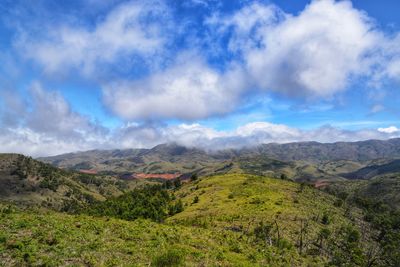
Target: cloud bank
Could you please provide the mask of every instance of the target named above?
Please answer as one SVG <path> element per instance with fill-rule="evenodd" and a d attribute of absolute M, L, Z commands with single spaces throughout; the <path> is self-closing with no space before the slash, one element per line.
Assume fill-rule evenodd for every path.
<path fill-rule="evenodd" d="M 53 155 L 81 150 L 121 148 L 149 148 L 162 143 L 174 142 L 191 147 L 197 147 L 207 150 L 215 150 L 253 146 L 271 142 L 282 143 L 304 141 L 332 142 L 341 141 L 356 141 L 370 139 L 384 139 L 400 137 L 400 131 L 394 126 L 376 129 L 366 129 L 354 131 L 345 130 L 327 125 L 311 130 L 303 130 L 285 125 L 266 122 L 257 122 L 247 123 L 232 130 L 218 130 L 196 123 L 183 123 L 175 125 L 168 125 L 157 123 L 129 123 L 111 130 L 92 122 L 89 118 L 72 111 L 70 106 L 59 93 L 46 90 L 38 83 L 34 83 L 29 90 L 31 98 L 30 103 L 23 103 L 20 96 L 10 93 L 3 101 L 3 108 L 9 110 L 18 110 L 19 118 L 10 113 L 9 116 L 2 116 L 0 120 L 0 136 L 1 152 L 13 152 L 36 156 L 44 156 Z M 4 115 L 8 113 L 0 112 Z"/>

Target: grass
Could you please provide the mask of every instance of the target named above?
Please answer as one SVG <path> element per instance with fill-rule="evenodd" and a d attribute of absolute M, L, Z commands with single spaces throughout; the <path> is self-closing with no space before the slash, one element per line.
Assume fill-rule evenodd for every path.
<path fill-rule="evenodd" d="M 0 205 L 0 266 L 57 266 L 61 265 L 84 266 L 318 266 L 323 266 L 329 260 L 323 255 L 311 253 L 313 241 L 318 240 L 319 233 L 324 229 L 334 236 L 341 226 L 353 223 L 345 215 L 345 209 L 333 205 L 335 198 L 312 188 L 291 182 L 244 174 L 227 174 L 208 177 L 184 185 L 174 193 L 185 204 L 185 210 L 167 219 L 166 223 L 157 223 L 142 219 L 127 221 L 111 218 L 82 215 L 69 215 L 46 210 L 21 210 L 5 205 Z M 301 253 L 298 248 L 299 234 L 305 221 L 309 226 L 303 242 L 308 244 Z M 330 223 L 322 224 L 323 214 L 328 214 Z M 267 244 L 269 236 L 274 245 Z M 358 218 L 359 214 L 355 211 L 354 218 Z"/>

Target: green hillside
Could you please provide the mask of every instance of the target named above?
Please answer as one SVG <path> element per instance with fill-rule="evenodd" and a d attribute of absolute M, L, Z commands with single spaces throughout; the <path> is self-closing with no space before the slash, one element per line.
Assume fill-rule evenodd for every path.
<path fill-rule="evenodd" d="M 363 222 L 361 211 L 355 208 L 350 209 L 336 205 L 337 199 L 333 196 L 304 185 L 292 182 L 258 176 L 239 174 L 229 174 L 207 177 L 184 184 L 180 188 L 168 189 L 177 201 L 182 201 L 184 210 L 159 223 L 139 218 L 132 221 L 125 221 L 107 216 L 70 215 L 44 210 L 21 210 L 5 205 L 1 205 L 0 252 L 0 261 L 4 266 L 43 265 L 53 266 L 62 265 L 89 266 L 182 266 L 322 266 L 326 265 L 363 266 L 368 260 L 368 246 L 375 244 L 370 235 L 368 223 Z"/>
<path fill-rule="evenodd" d="M 101 201 L 113 196 L 119 195 L 134 188 L 144 182 L 142 181 L 123 181 L 112 176 L 102 175 L 93 175 L 63 170 L 25 156 L 16 154 L 0 154 L 0 200 L 23 204 L 24 205 L 37 205 L 59 210 L 63 210 L 67 211 L 76 207 L 88 205 L 96 201 Z"/>
<path fill-rule="evenodd" d="M 393 173 L 389 174 L 379 175 L 369 180 L 357 180 L 345 181 L 333 184 L 328 187 L 327 190 L 339 194 L 345 192 L 348 198 L 360 198 L 375 202 L 384 204 L 388 207 L 392 209 L 400 211 L 400 173 Z"/>

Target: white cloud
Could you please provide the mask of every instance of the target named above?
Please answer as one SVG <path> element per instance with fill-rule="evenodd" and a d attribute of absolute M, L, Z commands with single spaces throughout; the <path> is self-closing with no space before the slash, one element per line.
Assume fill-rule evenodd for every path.
<path fill-rule="evenodd" d="M 385 40 L 383 52 L 384 58 L 381 59 L 384 63 L 386 65 L 382 66 L 382 70 L 381 76 L 387 77 L 398 81 L 400 80 L 400 33 L 398 33 L 393 37 L 386 40 Z"/>
<path fill-rule="evenodd" d="M 25 153 L 31 155 L 41 155 L 56 154 L 80 150 L 86 150 L 95 147 L 107 147 L 108 129 L 102 126 L 92 122 L 89 118 L 71 110 L 70 106 L 60 93 L 48 91 L 42 88 L 40 84 L 35 82 L 29 90 L 29 101 L 23 101 L 21 97 L 17 94 L 8 92 L 4 92 L 3 107 L 0 111 L 0 142 L 1 152 L 14 152 Z"/>
<path fill-rule="evenodd" d="M 125 127 L 119 132 L 118 139 L 122 142 L 119 146 L 124 148 L 139 147 L 151 147 L 161 143 L 175 142 L 179 144 L 191 147 L 197 147 L 209 150 L 215 150 L 233 148 L 240 148 L 254 146 L 267 143 L 281 143 L 311 141 L 326 142 L 349 141 L 358 141 L 370 139 L 387 139 L 396 137 L 400 137 L 400 133 L 390 133 L 372 129 L 364 129 L 353 131 L 345 130 L 327 125 L 319 128 L 308 130 L 303 130 L 285 125 L 266 122 L 252 122 L 244 125 L 230 131 L 218 131 L 208 127 L 197 124 L 183 124 L 171 126 L 149 125 L 137 125 Z M 113 145 L 118 146 L 118 144 Z"/>
<path fill-rule="evenodd" d="M 323 1 L 312 1 L 302 12 L 297 15 L 286 14 L 276 6 L 254 3 L 246 6 L 230 17 L 212 18 L 211 25 L 220 25 L 218 29 L 226 29 L 233 26 L 233 34 L 231 38 L 229 47 L 234 51 L 240 51 L 250 78 L 259 89 L 272 90 L 291 97 L 329 97 L 348 88 L 352 81 L 359 77 L 371 75 L 375 68 L 381 58 L 382 46 L 386 41 L 383 33 L 377 30 L 373 21 L 367 14 L 352 7 L 351 1 L 345 1 L 322 0 Z M 397 65 L 394 61 L 392 67 L 387 67 L 392 73 L 396 73 Z"/>
<path fill-rule="evenodd" d="M 221 17 L 219 14 L 214 14 L 206 20 L 206 24 L 215 30 L 213 38 L 218 38 L 221 33 L 232 30 L 232 35 L 228 42 L 228 48 L 234 52 L 242 52 L 245 50 L 251 49 L 256 47 L 256 43 L 260 41 L 260 37 L 255 30 L 262 26 L 276 24 L 285 14 L 277 7 L 273 5 L 266 5 L 256 2 L 245 6 L 240 10 L 230 16 Z"/>
<path fill-rule="evenodd" d="M 61 95 L 57 92 L 45 91 L 39 83 L 34 83 L 30 89 L 31 101 L 31 110 L 25 114 L 25 120 L 22 122 L 29 128 L 36 132 L 52 135 L 57 135 L 57 137 L 68 138 L 73 140 L 80 139 L 88 139 L 90 135 L 100 134 L 102 131 L 106 131 L 106 129 L 100 126 L 94 124 L 86 117 L 78 113 L 72 111 L 69 105 Z"/>
<path fill-rule="evenodd" d="M 303 130 L 285 125 L 266 122 L 251 122 L 228 131 L 218 130 L 196 123 L 192 124 L 167 125 L 153 124 L 143 124 L 129 123 L 122 127 L 116 128 L 113 132 L 97 131 L 94 127 L 87 129 L 83 126 L 78 124 L 74 126 L 75 131 L 79 132 L 81 136 L 66 136 L 64 132 L 46 132 L 31 128 L 27 125 L 6 128 L 0 126 L 0 152 L 16 152 L 36 156 L 46 156 L 82 150 L 122 148 L 149 148 L 159 144 L 173 142 L 190 147 L 195 147 L 207 150 L 216 150 L 249 147 L 267 143 L 281 143 L 311 141 L 327 142 L 348 141 L 358 141 L 370 139 L 386 139 L 400 137 L 400 130 L 393 126 L 386 128 L 357 130 L 353 131 L 345 130 L 327 125 L 319 128 L 308 130 Z M 59 121 L 63 119 L 58 117 Z"/>
<path fill-rule="evenodd" d="M 233 67 L 224 73 L 221 73 L 209 67 L 201 58 L 191 55 L 184 55 L 179 58 L 172 67 L 139 81 L 125 81 L 109 84 L 103 88 L 105 104 L 116 114 L 126 119 L 146 119 L 175 118 L 189 120 L 204 118 L 214 115 L 227 113 L 235 109 L 241 94 L 245 87 L 245 80 L 241 70 Z"/>
<path fill-rule="evenodd" d="M 257 2 L 246 2 L 244 7 L 230 16 L 212 15 L 205 23 L 209 28 L 211 37 L 204 38 L 211 48 L 218 46 L 217 42 L 225 39 L 224 33 L 229 32 L 228 50 L 204 51 L 201 42 L 194 37 L 198 33 L 188 28 L 189 21 L 186 26 L 174 25 L 174 32 L 169 26 L 173 24 L 172 11 L 161 1 L 134 1 L 120 4 L 93 25 L 55 25 L 40 31 L 39 37 L 24 31 L 16 43 L 23 54 L 42 65 L 47 73 L 62 72 L 73 69 L 84 75 L 96 74 L 95 83 L 102 87 L 105 105 L 115 114 L 126 120 L 157 120 L 169 118 L 191 120 L 225 114 L 238 109 L 243 102 L 242 96 L 252 94 L 255 88 L 270 92 L 274 91 L 290 97 L 312 98 L 321 97 L 329 98 L 349 88 L 353 81 L 370 75 L 373 84 L 379 84 L 383 78 L 397 79 L 400 75 L 400 34 L 389 38 L 376 28 L 372 19 L 365 13 L 352 7 L 351 1 L 314 0 L 298 15 L 288 14 L 275 5 L 268 5 Z M 146 64 L 137 64 L 134 69 L 140 69 L 147 64 L 154 64 L 153 68 L 143 67 L 149 71 L 148 76 L 139 78 L 129 72 L 138 57 Z M 214 56 L 228 58 L 217 71 L 206 59 Z M 187 45 L 194 46 L 189 48 L 197 51 L 200 56 L 186 55 L 171 61 L 172 55 L 186 54 L 181 49 L 187 49 Z M 116 69 L 123 69 L 123 78 L 108 74 Z M 205 4 L 209 1 L 193 1 Z M 173 41 L 185 43 L 181 46 Z"/>
<path fill-rule="evenodd" d="M 399 132 L 400 130 L 399 128 L 398 130 L 398 128 L 394 126 L 389 126 L 391 127 L 383 128 L 378 128 L 378 131 L 384 133 L 390 134 Z"/>
<path fill-rule="evenodd" d="M 271 89 L 291 95 L 295 95 L 307 93 L 318 96 L 329 96 L 346 88 L 352 75 L 366 74 L 368 70 L 368 54 L 375 46 L 378 36 L 374 33 L 373 25 L 365 14 L 351 7 L 351 2 L 336 2 L 329 0 L 314 1 L 298 16 L 289 16 L 277 25 L 269 26 L 259 29 L 259 33 L 262 37 L 262 47 L 248 52 L 246 56 L 247 65 L 256 82 L 263 88 Z"/>
<path fill-rule="evenodd" d="M 166 41 L 165 36 L 169 23 L 165 21 L 168 16 L 168 10 L 160 1 L 152 1 L 144 2 L 136 1 L 123 3 L 111 10 L 104 19 L 99 21 L 94 27 L 74 26 L 69 25 L 49 27 L 45 36 L 38 37 L 27 32 L 21 33 L 16 43 L 22 54 L 41 64 L 47 73 L 57 73 L 75 69 L 84 74 L 91 74 L 99 69 L 99 64 L 105 63 L 110 64 L 119 61 L 123 61 L 123 57 L 132 57 L 136 56 L 147 57 L 157 54 L 163 47 Z"/>

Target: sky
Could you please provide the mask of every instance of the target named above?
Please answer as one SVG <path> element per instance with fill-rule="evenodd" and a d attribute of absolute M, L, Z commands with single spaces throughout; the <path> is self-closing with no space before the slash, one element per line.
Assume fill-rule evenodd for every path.
<path fill-rule="evenodd" d="M 149 148 L 158 144 L 171 142 L 210 150 L 245 147 L 274 142 L 279 143 L 306 141 L 329 142 L 400 138 L 400 14 L 400 2 L 396 0 L 355 0 L 351 1 L 311 0 L 240 0 L 236 1 L 198 0 L 177 1 L 166 0 L 133 1 L 111 0 L 80 0 L 62 1 L 38 0 L 33 3 L 21 0 L 1 0 L 0 6 L 0 152 L 15 152 L 35 156 L 46 156 L 95 149 Z"/>

